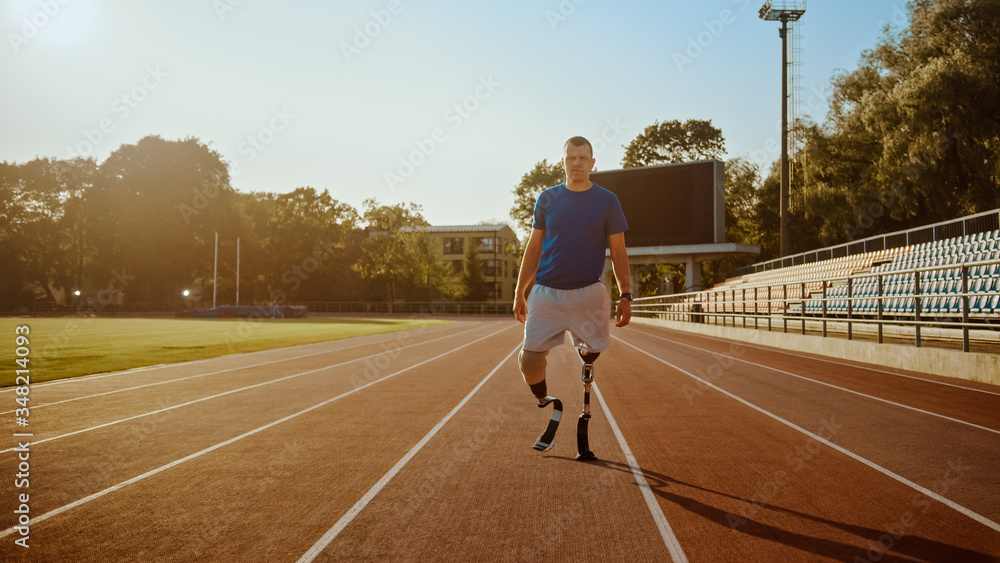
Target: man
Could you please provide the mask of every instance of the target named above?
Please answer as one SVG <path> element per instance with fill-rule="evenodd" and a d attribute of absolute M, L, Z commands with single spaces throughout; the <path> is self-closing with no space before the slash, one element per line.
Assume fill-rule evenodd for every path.
<path fill-rule="evenodd" d="M 628 227 L 618 199 L 612 192 L 589 181 L 589 175 L 596 162 L 591 144 L 584 137 L 573 137 L 564 144 L 562 160 L 566 175 L 565 183 L 543 191 L 536 202 L 532 230 L 527 243 L 519 275 L 513 311 L 518 321 L 525 324 L 523 345 L 519 357 L 519 366 L 525 380 L 541 407 L 556 401 L 556 410 L 561 411 L 561 403 L 546 394 L 546 357 L 550 349 L 562 344 L 567 330 L 584 363 L 585 402 L 584 415 L 589 420 L 589 386 L 592 379 L 594 359 L 610 346 L 610 299 L 601 279 L 604 267 L 605 249 L 609 247 L 614 272 L 622 297 L 616 310 L 616 327 L 625 327 L 631 319 L 630 275 L 624 235 Z M 547 442 L 540 438 L 535 448 L 545 452 L 552 445 L 550 435 Z M 554 433 L 554 423 L 546 434 Z M 553 415 L 553 422 L 557 424 L 558 416 Z"/>

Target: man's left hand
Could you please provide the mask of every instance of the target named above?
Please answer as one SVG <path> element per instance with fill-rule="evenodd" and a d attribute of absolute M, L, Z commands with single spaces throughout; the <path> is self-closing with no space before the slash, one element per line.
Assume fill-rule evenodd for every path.
<path fill-rule="evenodd" d="M 632 315 L 631 310 L 631 301 L 627 299 L 622 299 L 618 301 L 615 313 L 616 319 L 616 327 L 623 327 L 629 324 Z"/>

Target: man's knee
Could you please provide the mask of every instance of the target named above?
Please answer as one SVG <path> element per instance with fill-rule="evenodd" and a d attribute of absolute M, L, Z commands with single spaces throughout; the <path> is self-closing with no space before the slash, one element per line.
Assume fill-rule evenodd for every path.
<path fill-rule="evenodd" d="M 540 352 L 524 350 L 522 349 L 518 357 L 519 367 L 525 379 L 529 383 L 535 383 L 545 378 L 548 351 L 544 351 Z"/>

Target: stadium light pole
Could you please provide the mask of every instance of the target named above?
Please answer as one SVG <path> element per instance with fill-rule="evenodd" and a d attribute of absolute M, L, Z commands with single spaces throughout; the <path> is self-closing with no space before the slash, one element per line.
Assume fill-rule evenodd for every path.
<path fill-rule="evenodd" d="M 496 303 L 500 300 L 496 287 L 497 273 L 498 264 L 497 260 L 498 248 L 498 235 L 499 231 L 495 229 L 494 231 L 493 244 L 493 288 L 491 292 L 493 298 L 493 302 Z"/>
<path fill-rule="evenodd" d="M 237 241 L 237 253 L 236 276 L 236 300 L 235 305 L 238 306 L 239 304 L 239 279 L 240 257 L 240 239 L 238 236 Z"/>
<path fill-rule="evenodd" d="M 216 231 L 215 236 L 215 243 L 214 262 L 213 285 L 213 309 L 216 309 L 217 281 L 218 250 L 218 234 Z"/>
<path fill-rule="evenodd" d="M 779 34 L 782 40 L 782 61 L 781 132 L 780 189 L 780 214 L 779 253 L 782 258 L 788 254 L 789 181 L 788 142 L 788 58 L 787 45 L 788 21 L 797 21 L 805 12 L 805 1 L 797 2 L 780 2 L 781 7 L 774 7 L 772 0 L 767 0 L 759 12 L 759 18 L 768 21 L 781 21 L 781 27 Z"/>

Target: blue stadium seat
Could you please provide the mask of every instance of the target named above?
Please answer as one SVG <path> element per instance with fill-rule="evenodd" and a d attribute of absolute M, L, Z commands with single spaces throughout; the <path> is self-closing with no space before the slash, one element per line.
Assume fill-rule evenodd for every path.
<path fill-rule="evenodd" d="M 995 294 L 981 301 L 980 309 L 982 314 L 991 315 L 989 314 L 1000 313 L 1000 295 Z"/>

